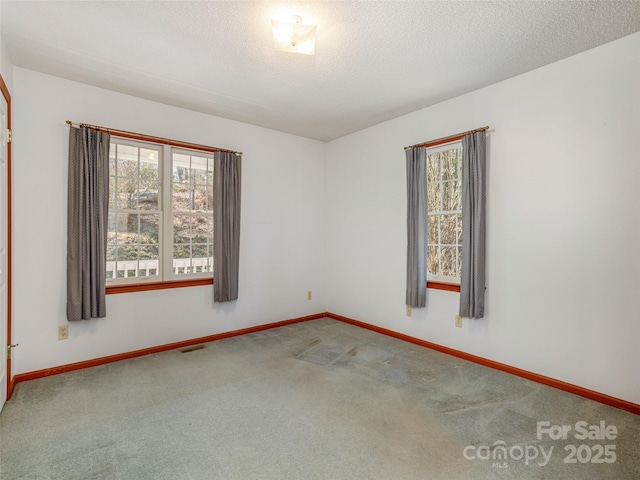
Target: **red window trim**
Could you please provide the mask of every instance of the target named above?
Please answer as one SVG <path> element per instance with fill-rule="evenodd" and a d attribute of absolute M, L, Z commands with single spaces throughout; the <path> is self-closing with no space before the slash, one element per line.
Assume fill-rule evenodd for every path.
<path fill-rule="evenodd" d="M 199 279 L 176 280 L 157 282 L 152 282 L 133 284 L 124 284 L 107 286 L 105 292 L 108 295 L 113 294 L 128 293 L 146 291 L 167 289 L 189 287 L 195 286 L 212 285 L 214 282 L 213 278 L 197 278 Z"/>
<path fill-rule="evenodd" d="M 212 278 L 207 278 L 203 279 L 177 280 L 161 282 L 152 282 L 137 284 L 129 284 L 106 286 L 106 295 L 114 294 L 127 293 L 177 288 L 208 285 L 212 285 L 214 282 Z M 456 292 L 460 292 L 460 285 L 442 282 L 428 281 L 427 288 Z"/>
<path fill-rule="evenodd" d="M 432 281 L 428 281 L 427 284 L 427 288 L 456 292 L 460 292 L 460 285 L 456 284 L 441 282 Z"/>

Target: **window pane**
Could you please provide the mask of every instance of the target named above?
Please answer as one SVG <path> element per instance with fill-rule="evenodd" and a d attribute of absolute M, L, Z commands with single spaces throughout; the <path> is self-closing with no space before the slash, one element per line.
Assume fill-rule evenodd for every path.
<path fill-rule="evenodd" d="M 159 248 L 157 244 L 141 244 L 139 250 L 139 256 L 141 260 L 159 260 Z"/>
<path fill-rule="evenodd" d="M 212 189 L 205 186 L 196 185 L 194 189 L 194 200 L 193 207 L 195 211 L 205 212 L 208 211 L 212 211 L 211 205 L 212 201 Z"/>
<path fill-rule="evenodd" d="M 147 277 L 158 276 L 159 272 L 159 254 L 158 245 L 140 245 L 139 252 L 138 275 L 142 277 Z"/>
<path fill-rule="evenodd" d="M 212 260 L 209 256 L 209 251 L 210 247 L 206 245 L 193 245 L 192 249 L 193 257 L 192 262 L 195 272 L 198 273 L 207 272 L 211 271 L 210 267 Z"/>
<path fill-rule="evenodd" d="M 173 272 L 176 274 L 183 274 L 192 273 L 191 258 L 191 249 L 190 245 L 174 245 L 173 258 Z"/>
<path fill-rule="evenodd" d="M 109 280 L 116 278 L 116 255 L 117 251 L 115 246 L 107 246 L 106 255 L 106 278 Z M 115 233 L 114 238 L 115 240 Z"/>
<path fill-rule="evenodd" d="M 458 258 L 457 259 L 457 272 L 456 276 L 461 276 L 462 268 L 462 247 L 457 247 Z"/>
<path fill-rule="evenodd" d="M 122 213 L 118 213 L 117 216 L 116 228 L 118 245 L 128 244 L 139 244 L 139 239 L 138 229 L 139 227 L 139 215 L 135 214 Z"/>
<path fill-rule="evenodd" d="M 109 156 L 109 175 L 116 175 L 115 171 L 115 167 L 116 149 L 117 148 L 115 143 L 110 143 Z"/>
<path fill-rule="evenodd" d="M 109 226 L 109 230 L 114 232 L 115 235 L 119 232 L 126 232 L 127 214 L 117 213 L 111 213 L 108 218 Z"/>
<path fill-rule="evenodd" d="M 116 175 L 123 177 L 137 177 L 138 173 L 138 157 L 139 149 L 136 147 L 125 145 L 118 145 L 117 148 L 117 166 L 116 164 L 117 171 Z"/>
<path fill-rule="evenodd" d="M 457 215 L 442 215 L 440 218 L 440 243 L 444 245 L 455 245 L 457 238 Z"/>
<path fill-rule="evenodd" d="M 428 215 L 428 245 L 434 245 L 438 243 L 438 215 Z"/>
<path fill-rule="evenodd" d="M 440 198 L 440 183 L 429 183 L 427 186 L 427 204 L 428 212 L 437 212 L 441 211 Z"/>
<path fill-rule="evenodd" d="M 107 238 L 107 247 L 114 247 L 116 244 L 116 213 L 112 212 L 109 212 L 108 215 Z"/>
<path fill-rule="evenodd" d="M 109 211 L 110 211 L 116 208 L 116 177 L 110 176 L 109 179 L 109 198 L 108 207 Z"/>
<path fill-rule="evenodd" d="M 174 212 L 188 212 L 192 211 L 193 207 L 193 189 L 187 185 L 179 184 L 174 184 L 172 192 L 172 208 Z"/>
<path fill-rule="evenodd" d="M 172 206 L 174 212 L 211 212 L 213 199 L 212 179 L 213 159 L 205 156 L 192 156 L 185 154 L 177 153 L 173 153 L 172 157 L 173 161 Z"/>
<path fill-rule="evenodd" d="M 159 214 L 142 214 L 139 216 L 140 236 L 140 243 L 147 244 L 158 244 L 159 238 Z"/>
<path fill-rule="evenodd" d="M 456 247 L 449 247 L 443 246 L 440 250 L 440 263 L 441 275 L 455 277 L 456 275 L 456 267 L 457 263 L 456 258 Z"/>
<path fill-rule="evenodd" d="M 430 183 L 434 183 L 440 181 L 440 163 L 438 154 L 427 155 L 427 181 Z"/>
<path fill-rule="evenodd" d="M 137 276 L 138 256 L 137 246 L 133 245 L 126 245 L 118 248 L 116 257 L 117 275 L 118 278 L 128 278 Z"/>
<path fill-rule="evenodd" d="M 138 257 L 138 249 L 137 245 L 130 245 L 121 245 L 117 248 L 116 259 L 118 263 L 125 262 L 137 261 Z M 123 265 L 118 265 L 119 270 L 120 269 L 124 268 Z M 130 266 L 127 268 L 135 268 Z"/>
<path fill-rule="evenodd" d="M 137 162 L 138 158 L 138 147 L 134 146 L 127 145 L 121 144 L 117 144 L 117 155 L 118 159 L 129 160 L 133 160 Z"/>
<path fill-rule="evenodd" d="M 208 256 L 208 246 L 205 244 L 194 244 L 192 249 L 194 258 L 207 258 Z"/>
<path fill-rule="evenodd" d="M 176 259 L 190 259 L 191 257 L 191 246 L 188 244 L 184 244 L 180 245 L 174 245 L 174 253 L 173 251 L 174 265 Z"/>
<path fill-rule="evenodd" d="M 191 223 L 192 217 L 185 215 L 174 215 L 173 220 L 174 244 L 182 244 L 191 242 L 192 235 L 191 230 Z"/>
<path fill-rule="evenodd" d="M 462 245 L 462 214 L 460 213 L 456 215 L 457 235 L 456 237 L 457 241 L 455 242 L 459 245 Z"/>
<path fill-rule="evenodd" d="M 156 150 L 152 149 L 141 148 L 139 153 L 140 155 L 140 159 L 141 165 L 146 163 L 147 164 L 157 164 L 158 158 L 158 153 Z"/>
<path fill-rule="evenodd" d="M 461 149 L 455 149 L 442 152 L 442 176 L 443 180 L 458 180 L 460 172 L 461 160 L 460 153 L 461 155 Z"/>
<path fill-rule="evenodd" d="M 189 184 L 190 157 L 191 156 L 177 153 L 172 154 L 172 179 L 173 183 L 185 185 Z"/>
<path fill-rule="evenodd" d="M 442 189 L 443 211 L 456 211 L 461 210 L 462 205 L 461 198 L 461 192 L 460 183 L 457 181 L 448 181 L 442 183 Z"/>
<path fill-rule="evenodd" d="M 116 177 L 115 203 L 117 209 L 129 209 L 136 208 L 137 204 L 137 200 L 135 194 L 137 187 L 137 178 L 121 177 Z"/>
<path fill-rule="evenodd" d="M 438 246 L 429 246 L 428 248 L 427 267 L 427 271 L 429 274 L 436 275 L 438 274 L 438 266 L 439 262 L 438 257 Z"/>
<path fill-rule="evenodd" d="M 139 172 L 139 183 L 137 193 L 139 208 L 149 210 L 158 210 L 159 195 L 159 164 L 157 160 L 158 154 L 155 150 L 140 149 L 141 156 Z"/>
<path fill-rule="evenodd" d="M 194 243 L 211 243 L 211 235 L 210 231 L 212 222 L 212 218 L 210 222 L 209 217 L 204 216 L 192 217 L 192 235 Z"/>
<path fill-rule="evenodd" d="M 193 183 L 199 185 L 207 185 L 207 158 L 203 157 L 191 156 L 191 164 Z"/>

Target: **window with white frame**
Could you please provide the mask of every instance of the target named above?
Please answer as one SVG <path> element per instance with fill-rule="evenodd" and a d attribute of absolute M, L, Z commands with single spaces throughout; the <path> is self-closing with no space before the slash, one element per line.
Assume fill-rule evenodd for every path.
<path fill-rule="evenodd" d="M 453 283 L 460 283 L 462 256 L 462 143 L 458 141 L 434 147 L 427 148 L 427 177 L 428 241 L 427 272 L 429 280 Z"/>
<path fill-rule="evenodd" d="M 172 149 L 172 161 L 171 216 L 173 231 L 173 247 L 172 262 L 175 275 L 194 274 L 213 272 L 213 157 L 199 152 Z"/>
<path fill-rule="evenodd" d="M 109 159 L 109 204 L 106 272 L 108 284 L 131 283 L 212 277 L 213 267 L 213 155 L 208 152 L 178 148 L 166 145 L 130 140 L 112 136 Z"/>

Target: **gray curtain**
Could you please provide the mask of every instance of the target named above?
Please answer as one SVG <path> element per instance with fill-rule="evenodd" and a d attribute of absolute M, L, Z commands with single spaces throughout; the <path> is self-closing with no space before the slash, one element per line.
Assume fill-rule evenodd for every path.
<path fill-rule="evenodd" d="M 427 269 L 426 265 L 427 245 L 427 183 L 426 160 L 426 148 L 415 147 L 406 150 L 407 190 L 407 269 L 406 304 L 418 308 L 426 307 L 426 297 Z"/>
<path fill-rule="evenodd" d="M 463 235 L 462 246 L 462 266 L 460 292 L 460 306 L 459 315 L 468 318 L 482 318 L 484 314 L 485 282 L 485 252 L 486 200 L 486 131 L 481 131 L 463 137 L 462 142 L 463 155 L 462 176 L 462 231 Z"/>
<path fill-rule="evenodd" d="M 214 152 L 214 159 L 214 268 L 214 302 L 225 302 L 237 300 L 238 296 L 240 221 L 241 189 L 241 156 L 228 152 Z"/>
<path fill-rule="evenodd" d="M 106 250 L 108 207 L 108 174 L 110 137 L 109 133 L 92 130 L 86 127 L 75 128 L 71 126 L 69 133 L 67 260 L 67 317 L 69 321 L 74 321 L 106 316 L 105 297 L 106 275 Z"/>

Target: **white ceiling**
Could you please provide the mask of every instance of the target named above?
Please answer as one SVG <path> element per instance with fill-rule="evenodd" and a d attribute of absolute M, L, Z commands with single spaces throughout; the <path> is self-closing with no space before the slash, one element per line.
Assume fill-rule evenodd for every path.
<path fill-rule="evenodd" d="M 14 65 L 160 102 L 298 135 L 327 141 L 531 70 L 616 39 L 640 31 L 640 1 L 208 1 L 139 1 L 31 2 L 2 0 L 0 7 L 2 36 Z M 318 25 L 315 57 L 274 51 L 270 19 L 285 13 L 301 15 L 305 23 Z"/>

